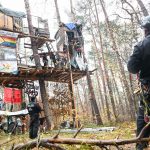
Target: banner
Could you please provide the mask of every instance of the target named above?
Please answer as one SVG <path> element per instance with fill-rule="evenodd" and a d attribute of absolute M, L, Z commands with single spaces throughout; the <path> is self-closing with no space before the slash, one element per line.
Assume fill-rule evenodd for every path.
<path fill-rule="evenodd" d="M 1 61 L 0 59 L 0 72 L 5 72 L 17 74 L 18 67 L 17 66 L 17 61 L 10 61 L 12 62 L 8 61 Z"/>
<path fill-rule="evenodd" d="M 22 101 L 22 93 L 20 89 L 12 88 L 6 88 L 5 86 L 4 91 L 4 102 L 6 103 L 10 103 L 15 104 L 23 102 Z"/>
<path fill-rule="evenodd" d="M 12 88 L 4 88 L 4 102 L 7 103 L 12 103 L 13 95 L 12 97 L 13 93 Z"/>
<path fill-rule="evenodd" d="M 18 70 L 17 64 L 16 51 L 16 45 L 18 34 L 19 33 L 16 33 L 0 30 L 0 72 L 3 72 L 12 73 L 16 74 Z"/>
<path fill-rule="evenodd" d="M 18 33 L 9 32 L 9 31 L 0 30 L 0 46 L 3 46 L 12 48 L 16 48 L 16 43 L 18 35 Z"/>
<path fill-rule="evenodd" d="M 11 116 L 25 115 L 29 114 L 28 113 L 28 110 L 26 109 L 22 110 L 13 112 L 5 111 L 0 111 L 0 115 Z"/>

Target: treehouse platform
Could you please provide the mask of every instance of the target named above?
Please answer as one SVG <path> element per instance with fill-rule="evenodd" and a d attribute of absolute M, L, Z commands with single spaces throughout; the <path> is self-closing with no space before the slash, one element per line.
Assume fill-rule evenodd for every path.
<path fill-rule="evenodd" d="M 59 69 L 52 67 L 42 67 L 42 69 L 41 70 L 36 68 L 37 67 L 21 66 L 21 64 L 18 68 L 18 72 L 17 74 L 7 73 L 0 72 L 0 85 L 6 86 L 13 85 L 17 87 L 21 86 L 22 81 L 30 80 L 34 81 L 37 80 L 42 79 L 46 81 L 56 82 L 65 83 L 69 83 L 71 82 L 70 73 L 69 69 Z M 72 72 L 73 82 L 74 82 L 80 79 L 85 76 L 86 76 L 86 71 L 82 71 L 78 69 L 74 69 L 76 70 L 72 70 Z M 91 71 L 90 73 L 92 73 Z"/>

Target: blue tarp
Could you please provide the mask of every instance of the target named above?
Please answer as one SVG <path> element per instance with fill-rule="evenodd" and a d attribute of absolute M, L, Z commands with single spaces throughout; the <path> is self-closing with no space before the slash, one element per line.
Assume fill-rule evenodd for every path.
<path fill-rule="evenodd" d="M 68 23 L 64 25 L 70 30 L 74 30 L 72 29 L 76 28 L 76 25 L 73 23 Z"/>

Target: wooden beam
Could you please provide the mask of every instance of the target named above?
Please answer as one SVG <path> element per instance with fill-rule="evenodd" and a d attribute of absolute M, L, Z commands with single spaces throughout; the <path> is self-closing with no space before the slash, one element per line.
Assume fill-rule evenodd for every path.
<path fill-rule="evenodd" d="M 50 39 L 42 37 L 35 36 L 23 33 L 20 33 L 18 37 L 19 38 L 24 38 L 28 37 L 38 39 L 47 41 L 51 42 L 56 41 L 54 39 Z"/>

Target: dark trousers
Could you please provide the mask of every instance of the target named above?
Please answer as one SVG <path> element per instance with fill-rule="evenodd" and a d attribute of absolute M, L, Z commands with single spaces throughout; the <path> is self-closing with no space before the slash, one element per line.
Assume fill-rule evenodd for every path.
<path fill-rule="evenodd" d="M 34 115 L 30 115 L 30 119 L 29 132 L 29 138 L 33 139 L 37 137 L 38 135 L 38 131 L 40 123 L 39 122 L 39 115 L 37 114 L 32 114 Z"/>
<path fill-rule="evenodd" d="M 145 106 L 141 105 L 140 104 L 137 116 L 137 131 L 136 136 L 138 136 L 143 128 L 146 124 L 146 122 L 144 120 L 144 114 L 145 116 L 144 111 L 144 107 Z M 143 143 L 138 143 L 137 146 L 137 150 L 143 150 L 143 148 L 147 147 L 147 144 L 149 143 L 145 142 L 141 142 Z M 144 131 L 143 138 L 149 137 L 150 135 L 150 128 L 149 126 L 145 132 Z"/>

